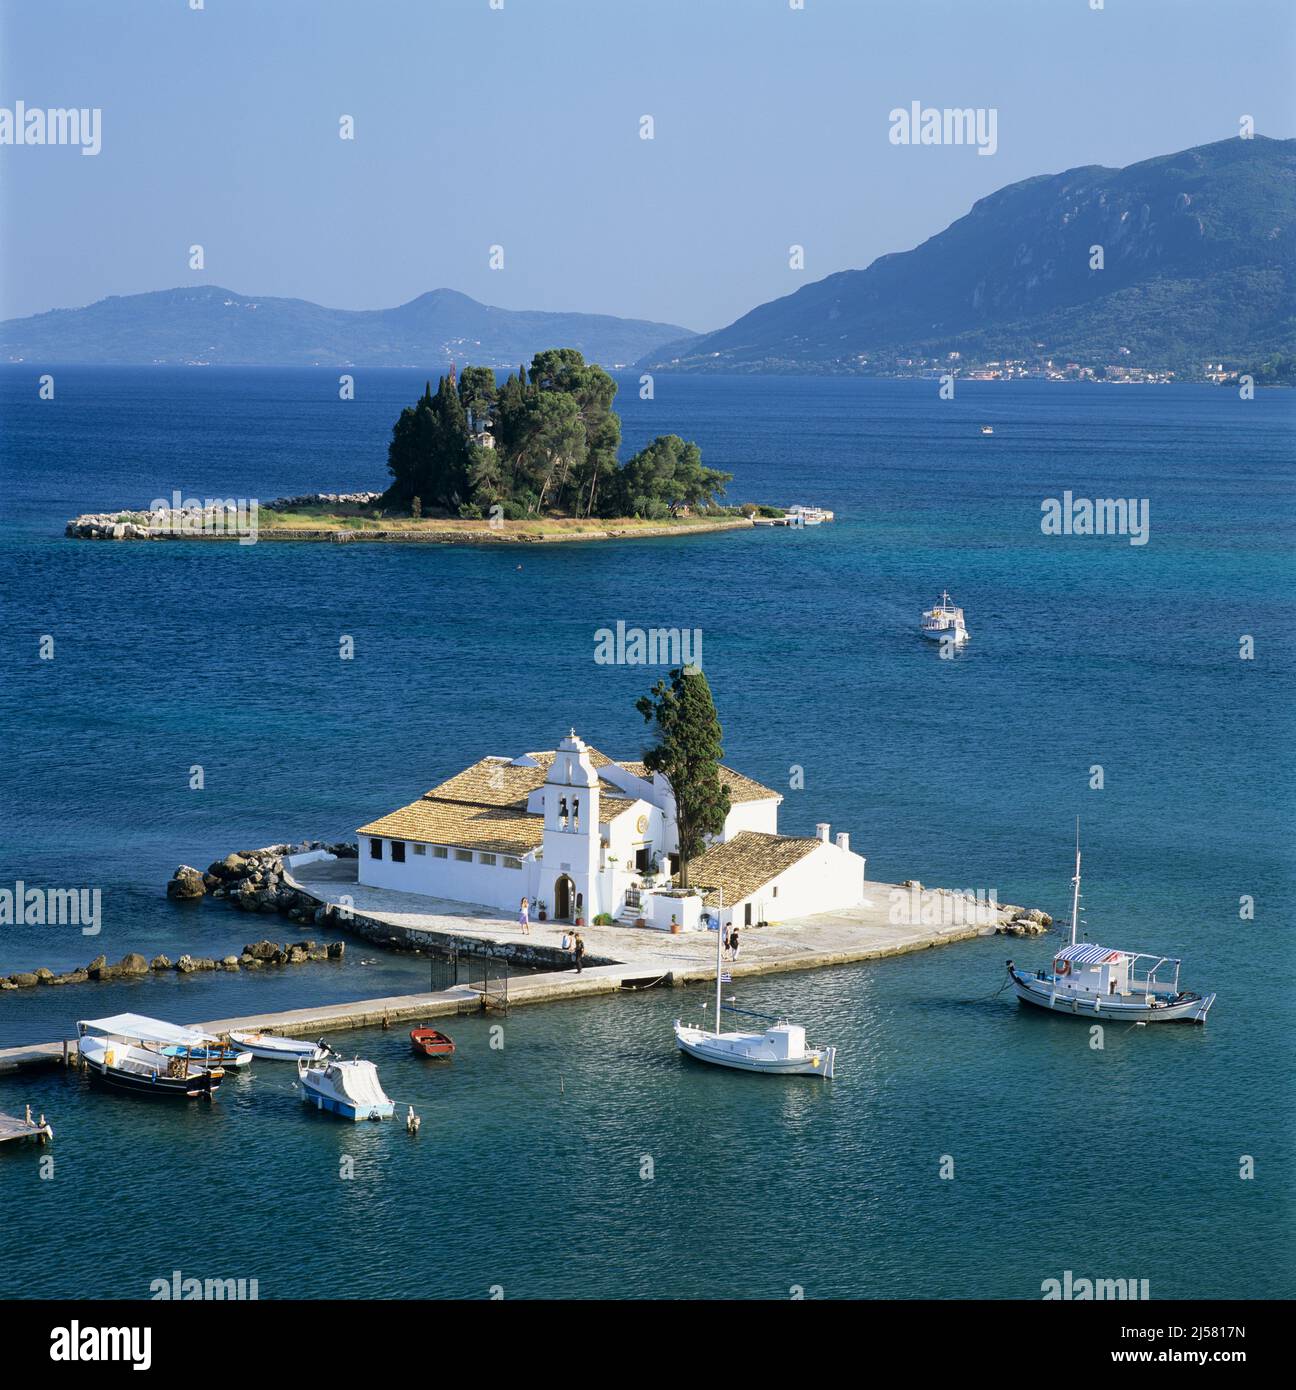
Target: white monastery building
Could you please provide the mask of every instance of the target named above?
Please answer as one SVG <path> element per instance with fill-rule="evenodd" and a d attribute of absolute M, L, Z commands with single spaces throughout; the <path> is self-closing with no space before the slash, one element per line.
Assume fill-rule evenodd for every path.
<path fill-rule="evenodd" d="M 779 835 L 777 827 L 780 794 L 724 766 L 719 771 L 732 803 L 723 830 L 689 866 L 690 890 L 678 888 L 678 843 L 674 798 L 665 775 L 650 773 L 640 761 L 614 761 L 586 744 L 573 731 L 552 751 L 484 758 L 410 804 L 359 827 L 359 883 L 517 913 L 522 897 L 528 897 L 533 922 L 542 907 L 550 921 L 590 923 L 603 914 L 623 923 L 692 930 L 721 913 L 723 924 L 750 925 L 854 906 L 863 898 L 865 859 L 851 850 L 845 832 L 831 840 L 827 823 L 819 825 L 814 839 Z"/>

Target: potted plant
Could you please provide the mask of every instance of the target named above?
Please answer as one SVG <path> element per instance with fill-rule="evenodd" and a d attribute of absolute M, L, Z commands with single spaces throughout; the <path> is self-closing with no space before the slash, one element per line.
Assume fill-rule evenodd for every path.
<path fill-rule="evenodd" d="M 682 930 L 681 926 L 674 914 L 672 914 L 669 927 L 671 934 L 680 934 Z"/>
<path fill-rule="evenodd" d="M 537 904 L 537 910 L 538 920 L 543 921 L 547 920 L 547 909 L 544 900 L 539 900 Z"/>
<path fill-rule="evenodd" d="M 579 912 L 575 918 L 574 926 L 578 928 L 582 927 L 585 925 L 583 916 Z"/>
<path fill-rule="evenodd" d="M 646 918 L 640 916 L 635 919 L 635 926 L 638 928 L 645 928 L 647 925 Z"/>

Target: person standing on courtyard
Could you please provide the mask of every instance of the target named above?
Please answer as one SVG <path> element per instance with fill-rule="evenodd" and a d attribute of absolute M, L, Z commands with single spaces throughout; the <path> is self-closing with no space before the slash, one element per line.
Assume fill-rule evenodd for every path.
<path fill-rule="evenodd" d="M 582 973 L 583 961 L 585 953 L 585 944 L 579 930 L 575 934 L 573 948 L 575 962 L 575 966 L 577 973 Z"/>
<path fill-rule="evenodd" d="M 529 914 L 529 900 L 524 896 L 521 900 L 518 920 L 521 931 L 524 935 L 530 935 Z"/>

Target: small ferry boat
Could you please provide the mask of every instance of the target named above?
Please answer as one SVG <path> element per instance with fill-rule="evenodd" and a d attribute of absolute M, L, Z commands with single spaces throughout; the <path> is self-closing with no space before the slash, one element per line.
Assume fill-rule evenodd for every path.
<path fill-rule="evenodd" d="M 455 1050 L 455 1045 L 449 1036 L 437 1030 L 424 1026 L 419 1026 L 410 1030 L 410 1037 L 413 1051 L 421 1055 L 439 1058 L 452 1056 Z"/>
<path fill-rule="evenodd" d="M 952 640 L 957 643 L 967 641 L 970 635 L 966 627 L 962 608 L 954 605 L 947 591 L 943 591 L 939 603 L 932 608 L 923 612 L 921 622 L 921 632 L 924 637 L 934 640 Z"/>
<path fill-rule="evenodd" d="M 78 1047 L 80 1058 L 92 1076 L 119 1089 L 160 1097 L 211 1099 L 224 1075 L 223 1067 L 197 1064 L 186 1055 L 166 1056 L 164 1047 L 199 1048 L 221 1041 L 200 1032 L 136 1014 L 123 1014 L 98 1020 L 85 1020 L 78 1023 Z"/>
<path fill-rule="evenodd" d="M 817 1075 L 827 1080 L 833 1077 L 836 1048 L 807 1046 L 805 1029 L 782 1018 L 775 1019 L 774 1025 L 759 1032 L 721 1031 L 723 965 L 723 913 L 722 904 L 716 934 L 716 984 L 714 1030 L 676 1020 L 673 1025 L 677 1049 L 699 1061 L 733 1069 L 779 1075 Z"/>
<path fill-rule="evenodd" d="M 253 1059 L 251 1051 L 241 1050 L 233 1046 L 219 1043 L 194 1047 L 186 1045 L 171 1045 L 160 1049 L 165 1057 L 186 1057 L 191 1061 L 205 1066 L 218 1065 L 226 1069 L 243 1069 L 249 1067 Z"/>
<path fill-rule="evenodd" d="M 791 525 L 814 526 L 833 519 L 835 513 L 821 507 L 797 504 L 786 508 L 786 514 Z"/>
<path fill-rule="evenodd" d="M 1070 945 L 1056 952 L 1049 966 L 1030 974 L 1017 968 L 1011 959 L 1007 961 L 1008 975 L 1018 999 L 1044 1009 L 1089 1019 L 1145 1023 L 1180 1022 L 1204 1024 L 1216 994 L 1205 995 L 1179 989 L 1180 959 L 1112 948 L 1077 940 L 1080 893 L 1080 850 L 1077 835 Z"/>
<path fill-rule="evenodd" d="M 346 1060 L 327 1058 L 313 1060 L 302 1058 L 297 1063 L 298 1074 L 303 1090 L 303 1101 L 351 1122 L 392 1118 L 395 1103 L 383 1092 L 374 1063 L 360 1059 Z"/>
<path fill-rule="evenodd" d="M 297 1061 L 303 1058 L 318 1060 L 328 1055 L 330 1049 L 323 1042 L 313 1043 L 256 1032 L 235 1030 L 229 1033 L 231 1042 L 255 1057 L 268 1060 Z"/>
<path fill-rule="evenodd" d="M 980 432 L 982 436 L 989 436 L 994 434 L 993 426 L 987 425 L 982 425 L 980 428 Z"/>

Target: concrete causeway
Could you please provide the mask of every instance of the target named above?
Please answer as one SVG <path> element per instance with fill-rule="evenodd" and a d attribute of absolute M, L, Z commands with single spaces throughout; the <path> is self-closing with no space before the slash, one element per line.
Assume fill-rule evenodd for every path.
<path fill-rule="evenodd" d="M 552 970 L 509 976 L 508 1007 L 660 985 L 678 986 L 714 979 L 716 939 L 711 932 L 679 934 L 622 925 L 581 927 L 589 963 L 578 975 L 560 941 L 569 925 L 535 921 L 525 936 L 516 922 L 489 908 L 359 885 L 356 859 L 319 860 L 283 873 L 288 884 L 315 899 L 333 920 L 374 942 L 435 953 L 458 949 Z M 903 954 L 990 934 L 1022 913 L 1022 909 L 980 904 L 946 890 L 925 890 L 923 916 L 940 916 L 940 922 L 892 921 L 897 894 L 911 895 L 900 885 L 867 882 L 863 901 L 854 908 L 740 929 L 740 960 L 725 964 L 733 978 L 812 969 Z M 462 986 L 438 992 L 395 996 L 193 1023 L 213 1035 L 249 1028 L 309 1039 L 326 1032 L 403 1023 L 479 1010 L 483 1003 L 479 989 Z M 66 1047 L 62 1041 L 0 1050 L 0 1074 L 62 1063 Z"/>

